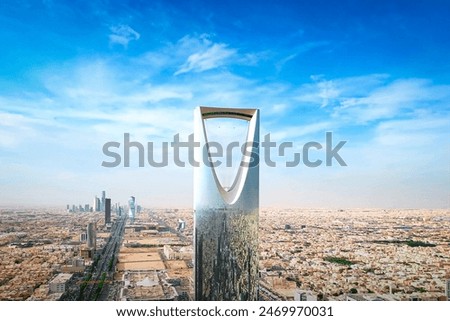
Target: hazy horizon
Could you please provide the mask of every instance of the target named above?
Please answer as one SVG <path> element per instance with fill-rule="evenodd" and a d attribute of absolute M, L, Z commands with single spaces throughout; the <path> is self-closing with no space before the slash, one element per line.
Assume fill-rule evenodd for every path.
<path fill-rule="evenodd" d="M 298 206 L 294 207 L 272 206 L 261 206 L 259 210 L 315 210 L 320 211 L 324 210 L 337 211 L 344 211 L 349 210 L 353 211 L 357 210 L 366 211 L 376 211 L 411 210 L 418 211 L 422 210 L 427 211 L 450 211 L 450 208 L 414 208 L 398 207 L 396 208 L 392 207 L 390 208 L 360 207 L 302 207 Z M 86 205 L 83 203 L 73 203 L 75 204 L 70 203 L 66 204 L 56 205 L 43 205 L 0 205 L 0 210 L 58 210 L 65 211 L 68 204 L 72 206 L 73 205 Z M 171 210 L 193 210 L 193 206 L 149 206 L 138 204 L 142 206 L 143 209 L 150 209 L 160 210 L 164 209 Z M 121 203 L 120 206 L 128 206 Z M 73 214 L 82 213 L 84 212 L 76 212 Z"/>

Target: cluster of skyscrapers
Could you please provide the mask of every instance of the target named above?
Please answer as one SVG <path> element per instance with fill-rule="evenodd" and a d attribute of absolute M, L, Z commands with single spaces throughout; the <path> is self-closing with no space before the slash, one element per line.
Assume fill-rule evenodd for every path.
<path fill-rule="evenodd" d="M 103 211 L 105 210 L 106 200 L 106 192 L 104 191 L 102 191 L 102 194 L 101 199 L 96 196 L 95 196 L 93 204 L 93 211 L 100 212 L 98 211 Z"/>
<path fill-rule="evenodd" d="M 99 198 L 95 195 L 94 200 L 92 206 L 88 204 L 82 205 L 73 205 L 67 204 L 66 208 L 67 212 L 98 212 L 103 211 L 105 210 L 106 200 L 106 192 L 102 190 L 102 196 L 103 197 Z"/>
<path fill-rule="evenodd" d="M 89 206 L 89 204 L 81 205 L 71 205 L 67 204 L 66 208 L 67 212 L 74 212 L 72 213 L 79 212 L 93 212 L 92 207 Z"/>
<path fill-rule="evenodd" d="M 123 209 L 120 205 L 120 203 L 116 203 L 112 206 L 111 199 L 106 197 L 106 191 L 102 191 L 101 198 L 95 196 L 93 202 L 92 207 L 88 204 L 76 206 L 74 205 L 70 206 L 68 203 L 67 208 L 67 212 L 105 212 L 105 224 L 111 223 L 111 211 L 114 210 L 119 217 L 124 213 Z M 134 196 L 130 196 L 128 203 L 129 210 L 128 211 L 128 215 L 131 222 L 134 222 L 135 217 L 136 213 L 140 211 L 140 206 L 136 205 L 136 200 Z"/>

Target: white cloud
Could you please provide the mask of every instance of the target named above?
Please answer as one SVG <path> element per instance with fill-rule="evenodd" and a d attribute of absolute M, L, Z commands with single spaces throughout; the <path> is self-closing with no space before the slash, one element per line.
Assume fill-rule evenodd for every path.
<path fill-rule="evenodd" d="M 117 44 L 121 45 L 126 48 L 127 47 L 129 42 L 133 40 L 137 40 L 140 38 L 140 34 L 133 29 L 129 26 L 120 24 L 121 25 L 111 26 L 110 29 L 111 33 L 109 35 L 110 44 Z"/>
<path fill-rule="evenodd" d="M 313 83 L 304 84 L 297 91 L 295 99 L 301 103 L 313 107 L 324 108 L 334 118 L 345 124 L 351 123 L 360 124 L 403 116 L 411 116 L 416 110 L 434 108 L 445 108 L 450 98 L 450 86 L 444 85 L 435 85 L 426 79 L 404 79 L 390 80 L 386 74 L 375 74 L 358 77 L 352 77 L 327 80 L 322 76 L 312 76 Z"/>
<path fill-rule="evenodd" d="M 420 79 L 402 79 L 390 83 L 384 86 L 374 89 L 364 97 L 343 97 L 335 108 L 334 113 L 336 117 L 348 119 L 360 123 L 364 123 L 384 119 L 388 119 L 396 117 L 406 113 L 410 113 L 417 109 L 435 106 L 449 98 L 450 86 L 433 86 L 428 80 Z"/>
<path fill-rule="evenodd" d="M 277 62 L 275 64 L 277 71 L 281 71 L 283 68 L 285 64 L 294 59 L 295 59 L 302 54 L 310 51 L 316 48 L 325 46 L 329 45 L 329 42 L 325 41 L 316 41 L 312 42 L 306 42 L 301 44 L 297 46 L 293 49 L 293 53 L 281 59 Z"/>
<path fill-rule="evenodd" d="M 213 35 L 208 34 L 194 35 L 189 34 L 185 36 L 173 43 L 165 43 L 164 46 L 155 51 L 147 52 L 132 60 L 137 64 L 144 66 L 147 74 L 152 76 L 157 74 L 171 72 L 174 76 L 191 72 L 196 73 L 233 65 L 248 66 L 256 66 L 262 60 L 267 60 L 270 56 L 268 51 L 258 52 L 241 52 L 237 49 L 225 43 L 212 41 Z M 220 71 L 225 71 L 221 68 Z"/>
<path fill-rule="evenodd" d="M 412 149 L 419 147 L 429 147 L 431 150 L 440 149 L 443 143 L 442 138 L 446 139 L 450 133 L 450 119 L 431 114 L 432 115 L 423 115 L 419 118 L 404 119 L 398 120 L 392 120 L 381 122 L 376 128 L 374 139 L 375 142 L 383 146 Z M 415 157 L 422 157 L 418 155 Z"/>
<path fill-rule="evenodd" d="M 277 71 L 281 71 L 285 64 L 294 59 L 298 56 L 298 53 L 293 53 L 295 54 L 291 54 L 284 58 L 278 61 L 275 65 Z"/>
<path fill-rule="evenodd" d="M 388 76 L 384 74 L 372 74 L 363 76 L 353 77 L 339 78 L 327 80 L 324 75 L 311 75 L 310 79 L 314 82 L 304 84 L 299 88 L 295 94 L 295 99 L 300 102 L 319 107 L 328 107 L 331 109 L 339 105 L 342 100 L 348 98 L 355 98 L 367 96 L 372 91 L 384 85 Z"/>
<path fill-rule="evenodd" d="M 191 71 L 196 72 L 200 72 L 216 68 L 226 63 L 229 58 L 236 54 L 236 50 L 227 48 L 227 45 L 223 44 L 213 44 L 206 49 L 199 52 L 193 54 L 189 56 L 186 62 L 181 66 L 179 70 L 175 72 L 175 75 L 186 73 Z"/>
<path fill-rule="evenodd" d="M 191 51 L 194 50 L 194 53 L 190 54 L 186 61 L 174 74 L 177 75 L 193 71 L 194 72 L 201 72 L 207 70 L 214 69 L 223 65 L 232 57 L 236 55 L 237 51 L 234 49 L 228 48 L 228 45 L 221 43 L 212 43 L 205 34 L 198 39 L 194 39 L 190 37 L 185 37 L 179 42 L 180 48 Z"/>
<path fill-rule="evenodd" d="M 314 76 L 311 82 L 296 88 L 292 85 L 275 81 L 263 82 L 234 74 L 220 68 L 199 77 L 160 77 L 156 74 L 147 75 L 146 69 L 168 70 L 171 75 L 187 58 L 199 53 L 206 53 L 216 45 L 206 35 L 198 37 L 185 37 L 154 52 L 153 57 L 145 62 L 133 60 L 124 65 L 113 60 L 79 61 L 63 66 L 51 66 L 49 73 L 43 73 L 44 89 L 16 97 L 0 97 L 0 133 L 5 139 L 2 144 L 13 157 L 30 166 L 36 181 L 43 175 L 53 177 L 58 173 L 77 173 L 79 180 L 92 182 L 91 186 L 112 186 L 111 179 L 120 180 L 123 191 L 140 189 L 147 192 L 149 176 L 159 189 L 154 191 L 155 198 L 172 192 L 168 177 L 181 178 L 186 189 L 190 188 L 191 169 L 175 168 L 169 159 L 170 166 L 159 171 L 152 168 L 138 169 L 118 168 L 106 170 L 99 165 L 106 158 L 102 153 L 102 145 L 108 141 L 123 142 L 123 133 L 130 133 L 132 140 L 144 143 L 152 140 L 159 149 L 161 141 L 170 141 L 178 131 L 185 139 L 192 131 L 192 109 L 198 105 L 241 107 L 257 107 L 261 109 L 261 137 L 270 132 L 275 141 L 292 141 L 295 145 L 312 140 L 323 141 L 325 131 L 336 130 L 336 140 L 349 140 L 343 150 L 352 175 L 342 172 L 339 181 L 345 183 L 350 179 L 357 186 L 361 186 L 357 176 L 365 177 L 368 192 L 372 182 L 382 179 L 383 167 L 394 165 L 405 170 L 397 175 L 404 180 L 406 169 L 415 169 L 414 176 L 420 182 L 421 162 L 431 164 L 436 152 L 428 152 L 428 142 L 437 141 L 448 150 L 448 143 L 443 140 L 448 117 L 448 86 L 435 85 L 428 80 L 412 79 L 391 80 L 387 75 L 371 75 L 326 80 L 325 76 Z M 301 172 L 303 184 L 309 184 L 319 177 L 330 177 L 326 170 L 343 170 L 328 168 Z M 191 71 L 196 72 L 220 63 L 198 57 Z M 288 178 L 295 176 L 293 170 L 279 167 L 270 175 L 263 170 L 262 174 Z M 234 63 L 240 59 L 236 52 L 223 61 Z M 296 178 L 292 188 L 300 191 L 302 187 Z M 316 183 L 318 188 L 327 188 L 326 183 Z M 2 160 L 10 156 L 4 151 L 0 156 Z M 8 196 L 18 190 L 11 187 Z M 51 181 L 40 185 L 55 186 Z M 78 192 L 89 193 L 80 186 Z M 183 200 L 189 205 L 189 195 Z M 70 175 L 61 174 L 56 180 Z M 370 146 L 357 145 L 362 141 Z M 183 195 L 183 187 L 177 190 Z M 390 159 L 385 159 L 388 151 Z"/>
<path fill-rule="evenodd" d="M 277 141 L 286 140 L 293 140 L 297 141 L 300 138 L 307 136 L 311 136 L 311 134 L 324 133 L 335 126 L 337 125 L 330 121 L 322 121 L 324 122 L 307 123 L 302 125 L 294 126 L 284 126 L 271 133 L 271 137 Z"/>
<path fill-rule="evenodd" d="M 272 112 L 276 114 L 281 114 L 285 112 L 285 111 L 289 109 L 289 106 L 287 104 L 283 103 L 277 103 L 272 106 Z"/>

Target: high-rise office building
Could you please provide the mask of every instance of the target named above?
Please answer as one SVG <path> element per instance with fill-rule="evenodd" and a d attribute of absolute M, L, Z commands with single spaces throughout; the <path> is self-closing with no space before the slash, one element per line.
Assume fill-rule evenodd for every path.
<path fill-rule="evenodd" d="M 107 224 L 111 223 L 111 200 L 110 198 L 106 198 L 105 201 L 105 224 Z"/>
<path fill-rule="evenodd" d="M 200 142 L 200 148 L 195 149 L 195 160 L 201 160 L 199 166 L 194 168 L 194 202 L 195 294 L 195 300 L 257 300 L 258 292 L 258 229 L 259 207 L 259 168 L 258 164 L 259 140 L 259 109 L 245 109 L 198 107 L 195 111 L 195 121 L 194 138 L 195 142 Z M 207 147 L 208 139 L 204 121 L 211 118 L 232 118 L 248 122 L 248 130 L 245 144 L 250 147 L 244 149 L 240 166 L 231 186 L 223 187 L 218 179 L 215 167 L 206 161 L 211 156 Z"/>
<path fill-rule="evenodd" d="M 96 196 L 95 196 L 93 204 L 93 211 L 97 212 L 100 211 L 100 199 Z"/>
<path fill-rule="evenodd" d="M 105 210 L 105 206 L 106 192 L 104 191 L 102 191 L 101 206 L 101 211 L 104 211 Z"/>
<path fill-rule="evenodd" d="M 89 222 L 87 228 L 87 247 L 95 250 L 96 248 L 96 228 L 95 223 L 91 222 Z"/>
<path fill-rule="evenodd" d="M 129 206 L 129 217 L 131 222 L 134 222 L 136 211 L 136 204 L 135 197 L 133 196 L 131 196 L 128 202 Z"/>

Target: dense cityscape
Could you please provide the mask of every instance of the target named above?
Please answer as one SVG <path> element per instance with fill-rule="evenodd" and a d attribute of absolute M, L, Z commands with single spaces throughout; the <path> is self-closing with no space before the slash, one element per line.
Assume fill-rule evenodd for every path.
<path fill-rule="evenodd" d="M 127 205 L 112 204 L 103 191 L 101 198 L 95 197 L 92 205 L 69 205 L 64 209 L 0 209 L 0 300 L 114 300 L 118 301 L 153 300 L 194 300 L 193 271 L 193 217 L 191 209 L 157 209 L 138 206 L 134 197 L 130 197 Z M 300 209 L 283 209 L 267 208 L 260 211 L 259 226 L 259 300 L 450 300 L 450 210 Z"/>

